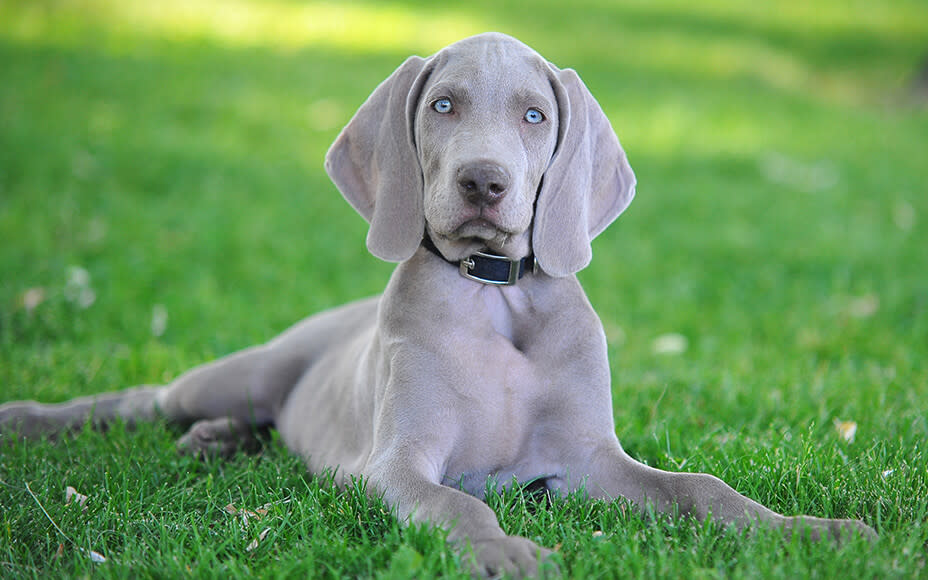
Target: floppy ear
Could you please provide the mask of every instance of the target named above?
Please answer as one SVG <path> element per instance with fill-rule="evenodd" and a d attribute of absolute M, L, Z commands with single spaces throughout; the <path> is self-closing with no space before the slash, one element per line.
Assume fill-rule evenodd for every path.
<path fill-rule="evenodd" d="M 423 182 L 413 137 L 413 122 L 421 90 L 428 75 L 427 60 L 415 56 L 408 59 L 369 96 L 337 138 L 326 155 L 325 169 L 346 200 L 370 223 L 366 246 L 372 254 L 386 261 L 402 261 L 411 257 L 420 244 L 425 226 L 423 203 Z"/>
<path fill-rule="evenodd" d="M 575 273 L 588 265 L 592 257 L 591 241 L 615 219 L 629 204 L 634 196 L 636 180 L 616 135 L 602 109 L 574 71 L 570 69 L 559 70 L 551 64 L 551 79 L 558 105 L 559 121 L 558 144 L 538 194 L 533 229 L 533 251 L 541 269 L 551 276 L 560 277 Z"/>

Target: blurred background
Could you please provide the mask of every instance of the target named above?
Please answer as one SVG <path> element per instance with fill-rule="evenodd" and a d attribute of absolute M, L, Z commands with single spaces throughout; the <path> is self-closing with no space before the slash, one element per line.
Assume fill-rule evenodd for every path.
<path fill-rule="evenodd" d="M 248 1 L 0 0 L 0 377 L 4 398 L 38 397 L 52 400 L 132 383 L 165 381 L 191 365 L 271 337 L 308 313 L 381 291 L 392 268 L 365 253 L 365 224 L 338 195 L 321 168 L 326 148 L 371 90 L 410 54 L 427 55 L 460 38 L 491 29 L 515 35 L 557 65 L 576 69 L 608 114 L 638 176 L 638 197 L 625 214 L 595 242 L 593 265 L 580 274 L 611 340 L 621 434 L 642 450 L 663 453 L 652 433 L 675 435 L 708 423 L 720 429 L 815 425 L 829 433 L 834 420 L 852 418 L 891 431 L 921 434 L 925 420 L 884 423 L 877 409 L 916 412 L 928 395 L 928 234 L 928 107 L 928 8 L 922 0 L 781 2 L 704 1 L 352 2 Z M 667 422 L 674 405 L 689 418 Z"/>

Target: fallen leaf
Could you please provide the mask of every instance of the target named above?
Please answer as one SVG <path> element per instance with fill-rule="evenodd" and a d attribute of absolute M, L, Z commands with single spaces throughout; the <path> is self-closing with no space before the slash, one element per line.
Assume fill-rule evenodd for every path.
<path fill-rule="evenodd" d="M 255 540 L 254 540 L 246 547 L 246 551 L 250 552 L 258 547 L 259 543 L 265 539 L 270 532 L 272 528 L 265 528 L 258 536 Z"/>
<path fill-rule="evenodd" d="M 840 174 L 836 165 L 830 161 L 805 162 L 777 153 L 772 152 L 765 155 L 759 160 L 759 168 L 762 175 L 771 182 L 787 186 L 806 193 L 813 193 L 833 188 L 840 180 Z"/>
<path fill-rule="evenodd" d="M 93 305 L 96 299 L 96 295 L 94 291 L 90 288 L 85 288 L 80 291 L 80 293 L 76 302 L 78 306 L 82 309 L 86 309 Z"/>
<path fill-rule="evenodd" d="M 848 443 L 853 443 L 856 433 L 857 427 L 857 423 L 853 421 L 842 421 L 836 418 L 833 421 L 836 429 L 841 437 Z"/>
<path fill-rule="evenodd" d="M 89 308 L 96 301 L 96 295 L 90 285 L 91 279 L 89 272 L 84 268 L 77 266 L 70 266 L 67 271 L 67 279 L 64 290 L 64 295 L 66 300 L 76 304 L 83 309 Z"/>
<path fill-rule="evenodd" d="M 168 313 L 166 307 L 161 304 L 155 304 L 153 308 L 150 328 L 153 336 L 158 337 L 162 336 L 166 330 L 168 321 Z"/>
<path fill-rule="evenodd" d="M 74 287 L 85 287 L 89 286 L 91 278 L 89 273 L 85 268 L 78 266 L 70 266 L 67 270 L 67 280 L 66 285 Z"/>
<path fill-rule="evenodd" d="M 89 498 L 87 496 L 80 493 L 72 486 L 67 486 L 66 489 L 65 505 L 69 505 L 73 502 L 75 502 L 82 507 L 86 508 L 85 504 Z"/>
<path fill-rule="evenodd" d="M 34 310 L 45 300 L 45 292 L 44 288 L 38 287 L 28 288 L 22 295 L 21 302 L 27 314 L 31 315 Z"/>
<path fill-rule="evenodd" d="M 875 314 L 879 308 L 879 298 L 873 293 L 853 299 L 849 304 L 848 309 L 849 314 L 856 318 L 868 318 Z"/>
<path fill-rule="evenodd" d="M 97 563 L 105 563 L 107 560 L 107 558 L 101 554 L 95 551 L 91 550 L 86 550 L 83 548 L 79 548 L 81 552 L 88 553 L 90 558 L 92 562 Z"/>
<path fill-rule="evenodd" d="M 259 508 L 254 511 L 246 509 L 242 509 L 236 508 L 231 502 L 224 507 L 224 511 L 234 516 L 240 516 L 242 520 L 243 525 L 247 525 L 250 518 L 253 518 L 259 520 L 268 514 L 268 510 L 265 507 Z"/>
<path fill-rule="evenodd" d="M 652 351 L 656 354 L 663 354 L 672 355 L 681 354 L 687 350 L 688 346 L 688 340 L 684 335 L 677 333 L 669 333 L 658 336 L 652 343 Z"/>
<path fill-rule="evenodd" d="M 258 511 L 264 510 L 266 512 L 270 508 L 276 505 L 282 505 L 289 504 L 292 500 L 292 498 L 288 498 L 283 500 L 277 500 L 279 501 L 265 503 L 262 507 L 257 510 Z"/>

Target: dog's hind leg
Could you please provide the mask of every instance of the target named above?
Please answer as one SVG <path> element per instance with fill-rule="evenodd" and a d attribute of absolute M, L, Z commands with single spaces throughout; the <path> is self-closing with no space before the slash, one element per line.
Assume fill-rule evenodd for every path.
<path fill-rule="evenodd" d="M 273 423 L 281 404 L 306 368 L 308 356 L 304 353 L 294 353 L 262 345 L 249 348 L 195 368 L 181 375 L 157 394 L 155 402 L 157 412 L 169 420 L 182 423 L 189 423 L 203 419 L 213 419 L 229 417 L 255 425 L 264 425 Z"/>
<path fill-rule="evenodd" d="M 122 391 L 82 397 L 58 404 L 46 404 L 33 401 L 17 401 L 0 405 L 0 436 L 5 438 L 16 434 L 22 437 L 31 438 L 46 435 L 52 436 L 79 428 L 89 421 L 98 427 L 103 427 L 116 418 L 122 418 L 128 425 L 140 421 L 147 421 L 156 418 L 157 414 L 154 402 L 163 387 L 144 385 Z"/>
<path fill-rule="evenodd" d="M 305 358 L 271 349 L 266 346 L 256 346 L 192 369 L 165 386 L 140 386 L 120 391 L 88 396 L 57 404 L 45 404 L 32 401 L 18 401 L 0 405 L 0 434 L 8 436 L 15 433 L 26 438 L 44 435 L 53 435 L 77 429 L 89 422 L 96 427 L 104 427 L 116 420 L 123 420 L 127 425 L 162 418 L 172 422 L 186 424 L 202 419 L 230 418 L 239 423 L 251 425 L 271 424 L 282 401 L 304 370 Z"/>
<path fill-rule="evenodd" d="M 303 352 L 282 350 L 265 345 L 251 348 L 189 371 L 158 393 L 155 402 L 156 408 L 170 420 L 183 423 L 194 421 L 187 433 L 178 441 L 178 449 L 183 453 L 204 457 L 208 456 L 227 457 L 239 451 L 254 451 L 261 447 L 257 429 L 273 424 L 284 401 L 306 368 L 309 357 Z"/>
<path fill-rule="evenodd" d="M 275 423 L 282 406 L 309 366 L 326 350 L 351 339 L 365 325 L 376 319 L 379 299 L 375 297 L 346 305 L 303 320 L 269 342 L 240 351 L 191 369 L 165 386 L 140 386 L 121 391 L 88 396 L 57 404 L 45 404 L 32 401 L 17 401 L 0 405 L 0 436 L 9 437 L 15 434 L 26 437 L 57 434 L 78 428 L 89 422 L 98 427 L 104 427 L 115 420 L 121 420 L 128 424 L 159 419 L 189 425 L 199 420 L 230 419 L 237 425 L 267 426 Z M 229 433 L 238 432 L 237 427 L 229 429 Z M 213 433 L 224 431 L 208 428 Z"/>

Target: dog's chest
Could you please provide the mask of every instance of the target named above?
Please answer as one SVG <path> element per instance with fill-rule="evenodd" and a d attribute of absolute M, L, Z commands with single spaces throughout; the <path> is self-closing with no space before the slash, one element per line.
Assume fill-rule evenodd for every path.
<path fill-rule="evenodd" d="M 538 390 L 538 382 L 529 380 L 533 373 L 516 364 L 508 376 L 495 376 L 487 373 L 480 377 L 485 383 L 472 386 L 469 395 L 469 405 L 458 408 L 452 421 L 457 424 L 455 443 L 447 459 L 442 478 L 445 484 L 461 487 L 473 495 L 482 496 L 488 478 L 495 479 L 498 485 L 506 485 L 514 478 L 521 482 L 560 474 L 561 468 L 547 460 L 547 450 L 553 446 L 547 441 L 548 421 L 553 415 L 545 411 L 545 395 Z"/>
<path fill-rule="evenodd" d="M 498 335 L 518 348 L 525 339 L 522 332 L 517 335 L 517 329 L 521 331 L 526 325 L 524 320 L 532 315 L 532 308 L 531 301 L 519 287 L 498 287 L 488 286 L 480 290 L 480 301 L 484 309 L 482 315 L 486 318 L 489 325 Z"/>
<path fill-rule="evenodd" d="M 454 421 L 458 426 L 457 443 L 448 460 L 443 480 L 448 484 L 461 487 L 474 495 L 482 495 L 488 476 L 505 485 L 514 477 L 522 481 L 552 475 L 555 467 L 545 463 L 541 450 L 547 446 L 544 440 L 552 402 L 551 383 L 557 379 L 542 361 L 535 360 L 526 350 L 537 337 L 533 336 L 530 317 L 536 314 L 531 301 L 517 288 L 504 289 L 488 287 L 472 305 L 474 322 L 482 326 L 482 330 L 473 329 L 476 339 L 465 345 L 456 345 L 459 364 L 467 369 L 456 389 L 461 399 L 456 400 Z"/>

